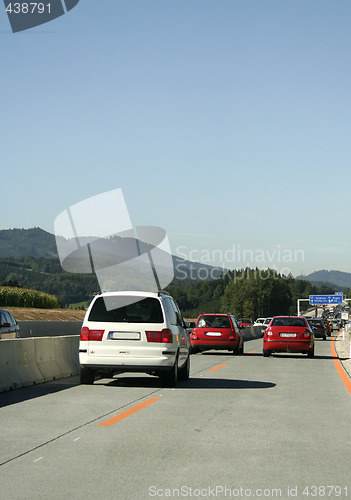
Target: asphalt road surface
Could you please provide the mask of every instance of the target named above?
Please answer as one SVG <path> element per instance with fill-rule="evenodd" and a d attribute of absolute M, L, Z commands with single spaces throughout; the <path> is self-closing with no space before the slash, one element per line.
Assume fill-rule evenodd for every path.
<path fill-rule="evenodd" d="M 262 355 L 262 339 L 245 342 L 245 356 L 234 356 L 225 352 L 210 352 L 191 356 L 191 378 L 174 389 L 162 388 L 157 378 L 141 374 L 123 374 L 113 379 L 103 379 L 90 386 L 79 386 L 77 377 L 0 394 L 1 445 L 0 450 L 0 486 L 2 499 L 95 499 L 224 498 L 351 498 L 351 396 L 337 372 L 331 351 L 331 341 L 316 340 L 315 358 L 311 359 L 304 355 L 280 354 L 264 359 Z"/>

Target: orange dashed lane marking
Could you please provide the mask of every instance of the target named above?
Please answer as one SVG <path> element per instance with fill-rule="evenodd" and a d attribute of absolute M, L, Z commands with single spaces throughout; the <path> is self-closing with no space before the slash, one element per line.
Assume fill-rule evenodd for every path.
<path fill-rule="evenodd" d="M 346 374 L 343 368 L 339 359 L 335 359 L 337 357 L 334 345 L 335 337 L 336 339 L 337 335 L 335 335 L 331 343 L 331 350 L 333 358 L 337 370 L 340 376 L 346 387 L 350 393 L 351 395 L 351 382 L 349 378 Z"/>
<path fill-rule="evenodd" d="M 102 426 L 105 427 L 110 426 L 135 413 L 148 406 L 160 400 L 162 398 L 151 398 L 115 416 L 110 419 L 98 424 L 98 426 Z"/>
<path fill-rule="evenodd" d="M 218 365 L 218 366 L 213 368 L 207 371 L 211 372 L 215 371 L 225 366 L 227 366 L 227 365 L 225 362 L 224 364 Z"/>
<path fill-rule="evenodd" d="M 253 350 L 251 351 L 249 351 L 248 354 L 254 353 L 257 351 Z"/>

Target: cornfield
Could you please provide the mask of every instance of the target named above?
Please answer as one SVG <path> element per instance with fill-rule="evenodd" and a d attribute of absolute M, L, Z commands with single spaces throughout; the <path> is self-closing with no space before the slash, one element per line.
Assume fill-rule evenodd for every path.
<path fill-rule="evenodd" d="M 55 296 L 39 291 L 14 287 L 0 287 L 0 307 L 10 306 L 11 307 L 18 307 L 39 308 L 48 309 L 59 308 L 61 307 L 58 300 Z"/>

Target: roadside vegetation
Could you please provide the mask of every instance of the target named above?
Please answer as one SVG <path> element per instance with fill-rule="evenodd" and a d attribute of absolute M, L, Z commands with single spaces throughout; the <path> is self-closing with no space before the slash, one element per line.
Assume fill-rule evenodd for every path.
<path fill-rule="evenodd" d="M 19 307 L 34 308 L 49 309 L 60 308 L 60 304 L 57 297 L 46 293 L 34 290 L 21 288 L 21 287 L 0 286 L 0 307 Z"/>

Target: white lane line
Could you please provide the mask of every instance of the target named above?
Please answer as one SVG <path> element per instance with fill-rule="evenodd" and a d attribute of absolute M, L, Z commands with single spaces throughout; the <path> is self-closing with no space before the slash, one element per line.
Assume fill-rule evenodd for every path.
<path fill-rule="evenodd" d="M 40 457 L 35 460 L 34 461 L 34 462 L 38 462 L 38 461 L 42 460 L 43 457 Z"/>

